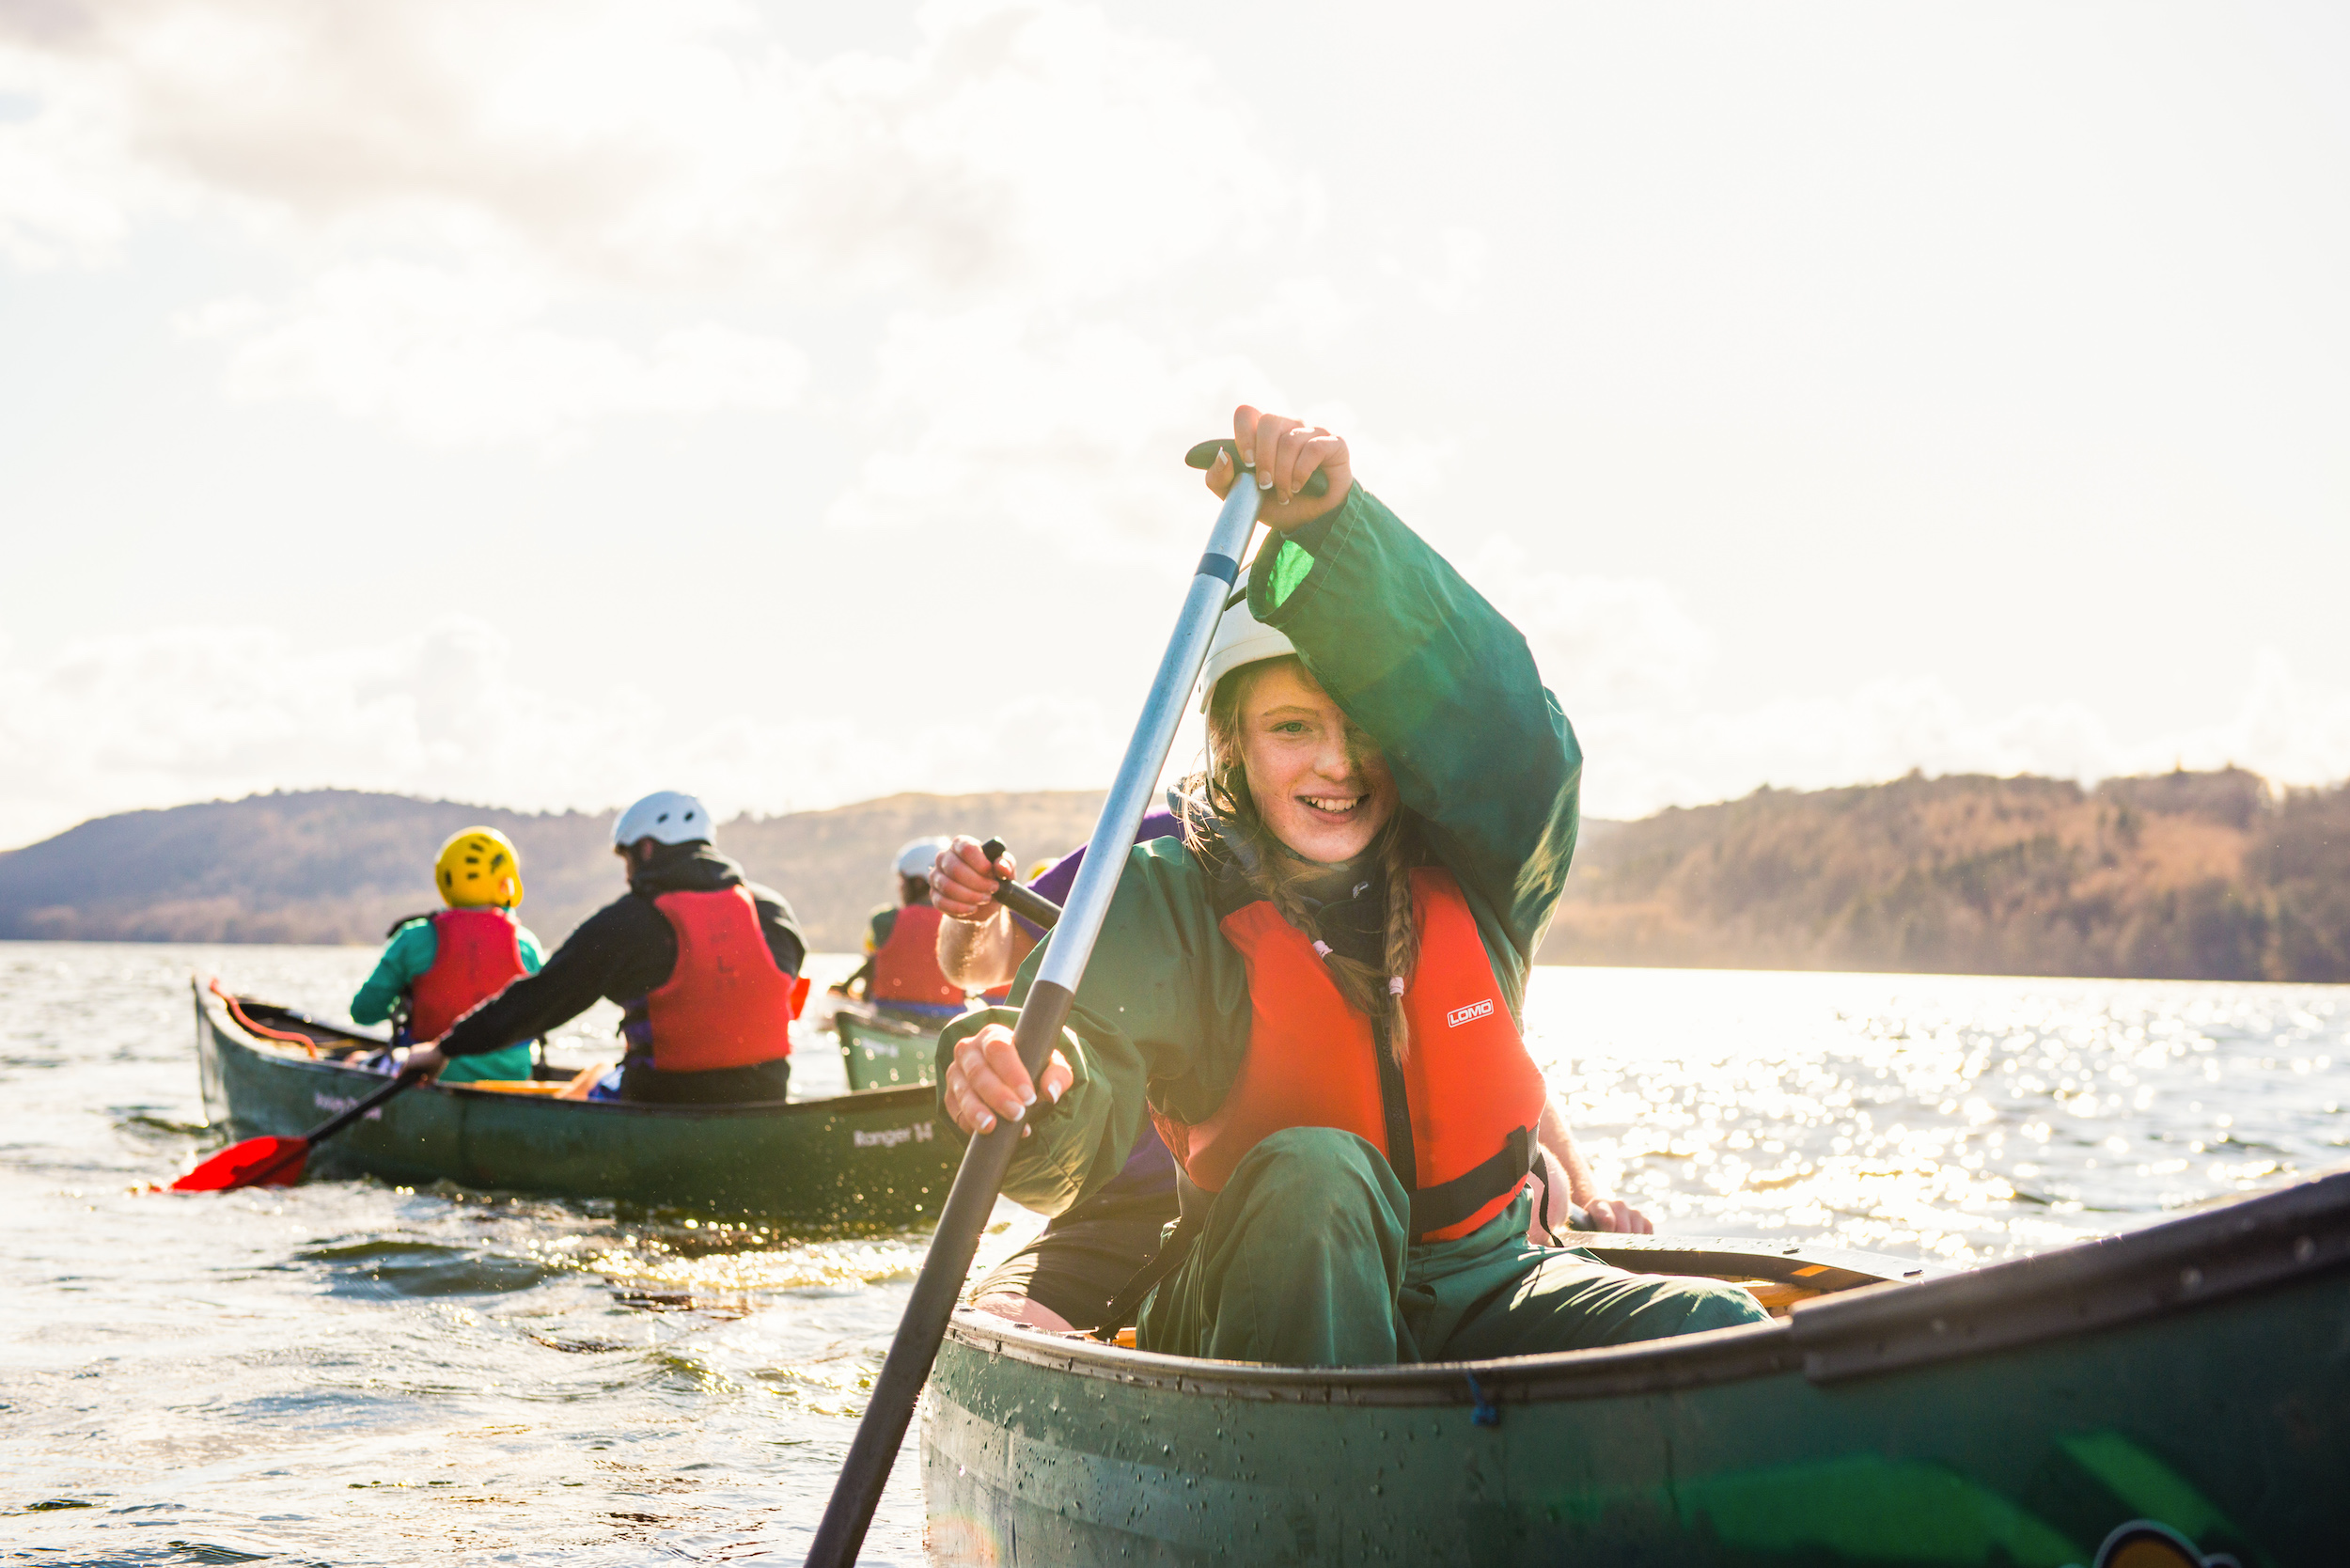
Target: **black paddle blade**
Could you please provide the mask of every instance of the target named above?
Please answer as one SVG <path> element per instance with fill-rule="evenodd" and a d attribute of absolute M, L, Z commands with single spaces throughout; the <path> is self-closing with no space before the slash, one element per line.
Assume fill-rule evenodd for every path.
<path fill-rule="evenodd" d="M 1185 456 L 1186 465 L 1204 471 L 1212 468 L 1219 452 L 1230 454 L 1236 466 L 1240 466 L 1236 444 L 1232 438 L 1222 438 L 1199 443 L 1188 450 Z M 1328 489 L 1327 474 L 1318 471 L 1309 476 L 1302 493 L 1307 497 L 1317 497 L 1325 494 Z"/>

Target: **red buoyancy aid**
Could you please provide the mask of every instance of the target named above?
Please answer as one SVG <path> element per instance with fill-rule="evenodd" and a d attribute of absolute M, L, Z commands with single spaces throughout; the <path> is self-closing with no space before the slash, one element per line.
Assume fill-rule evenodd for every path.
<path fill-rule="evenodd" d="M 434 1042 L 477 1005 L 501 992 L 508 983 L 528 972 L 521 954 L 516 922 L 509 912 L 496 908 L 457 908 L 430 914 L 435 941 L 433 963 L 409 986 L 406 1035 L 415 1042 Z"/>
<path fill-rule="evenodd" d="M 1402 1073 L 1413 1143 L 1412 1215 L 1415 1240 L 1448 1240 L 1467 1234 L 1500 1214 L 1526 1183 L 1546 1091 L 1542 1073 L 1528 1054 L 1465 897 L 1449 870 L 1429 867 L 1410 872 L 1420 954 L 1402 998 L 1411 1037 Z M 1161 1134 L 1192 1183 L 1208 1191 L 1220 1191 L 1244 1155 L 1272 1133 L 1292 1126 L 1330 1127 L 1355 1133 L 1389 1155 L 1377 1036 L 1369 1019 L 1348 1005 L 1307 935 L 1286 922 L 1270 902 L 1257 900 L 1225 917 L 1220 927 L 1246 962 L 1253 1019 L 1248 1045 L 1237 1077 L 1216 1112 L 1199 1124 L 1183 1124 L 1152 1110 Z"/>
<path fill-rule="evenodd" d="M 807 996 L 808 980 L 786 974 L 775 962 L 751 893 L 740 885 L 720 890 L 664 893 L 652 901 L 675 933 L 679 955 L 668 980 L 644 998 L 656 1071 L 695 1072 L 750 1066 L 791 1055 L 790 1027 Z"/>
<path fill-rule="evenodd" d="M 951 1008 L 959 1011 L 964 1006 L 964 992 L 947 978 L 936 958 L 937 935 L 944 917 L 934 906 L 916 902 L 897 909 L 888 937 L 875 952 L 868 994 L 870 1001 Z"/>

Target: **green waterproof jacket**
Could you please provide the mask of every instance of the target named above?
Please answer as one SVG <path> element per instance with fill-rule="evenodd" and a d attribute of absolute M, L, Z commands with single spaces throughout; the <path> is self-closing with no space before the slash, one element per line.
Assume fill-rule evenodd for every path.
<path fill-rule="evenodd" d="M 1512 1014 L 1521 1021 L 1526 970 L 1561 895 L 1577 831 L 1580 750 L 1555 698 L 1543 686 L 1523 635 L 1386 508 L 1357 485 L 1339 509 L 1258 555 L 1246 586 L 1253 613 L 1289 636 L 1315 679 L 1383 751 L 1405 807 L 1420 817 L 1424 842 L 1462 886 Z M 1062 1043 L 1075 1080 L 1058 1105 L 1032 1109 L 1033 1135 L 1021 1142 L 1004 1190 L 1026 1206 L 1057 1215 L 1110 1181 L 1133 1149 L 1152 1104 L 1184 1122 L 1201 1122 L 1220 1106 L 1248 1046 L 1251 1017 L 1244 959 L 1218 930 L 1210 872 L 1180 840 L 1164 839 L 1134 848 L 1079 988 Z M 939 1082 L 957 1042 L 988 1022 L 1015 1023 L 1017 1006 L 967 1013 L 941 1034 Z M 1013 1003 L 1023 999 L 1044 948 L 1040 947 L 1015 982 Z"/>

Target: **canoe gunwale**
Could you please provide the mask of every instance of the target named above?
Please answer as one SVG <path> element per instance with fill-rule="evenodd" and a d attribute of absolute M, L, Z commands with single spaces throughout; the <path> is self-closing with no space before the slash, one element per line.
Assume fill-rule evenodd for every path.
<path fill-rule="evenodd" d="M 1719 1329 L 1676 1341 L 1498 1359 L 1342 1368 L 1310 1368 L 1206 1360 L 1126 1349 L 1046 1333 L 961 1309 L 948 1327 L 948 1341 L 973 1351 L 1080 1376 L 1208 1398 L 1289 1403 L 1396 1407 L 1526 1403 L 1606 1398 L 1708 1386 L 1794 1371 L 1802 1363 L 1783 1321 Z"/>
<path fill-rule="evenodd" d="M 1125 1349 L 1026 1327 L 966 1309 L 957 1311 L 947 1338 L 959 1348 L 1083 1377 L 1203 1397 L 1284 1403 L 1391 1406 L 1533 1403 L 1668 1392 L 1798 1371 L 1812 1384 L 1828 1384 L 2160 1318 L 2350 1265 L 2350 1171 L 2345 1169 L 2113 1236 L 1916 1282 L 1888 1278 L 1794 1305 L 1787 1319 L 1627 1346 L 1487 1360 L 1330 1369 L 1214 1361 Z M 1767 1271 L 1775 1261 L 1800 1263 L 1803 1255 L 1721 1239 L 1646 1237 L 1594 1241 L 1593 1248 L 1667 1258 L 1713 1252 Z"/>
<path fill-rule="evenodd" d="M 900 1020 L 883 1018 L 843 1007 L 834 1012 L 830 1021 L 853 1093 L 928 1084 L 931 1080 L 932 1048 L 937 1033 Z M 900 1080 L 896 1083 L 870 1084 L 870 1079 L 880 1074 Z"/>
<path fill-rule="evenodd" d="M 1789 1322 L 1810 1381 L 1825 1384 L 1995 1351 L 2161 1316 L 2350 1265 L 2350 1169 L 2229 1201 L 2134 1231 L 1966 1271 L 1900 1292 L 1876 1286 L 1794 1305 Z"/>
<path fill-rule="evenodd" d="M 937 1031 L 927 1029 L 909 1022 L 842 1008 L 833 1013 L 833 1023 L 837 1032 L 844 1019 L 854 1031 L 906 1041 L 934 1040 Z"/>
<path fill-rule="evenodd" d="M 777 1119 L 833 1114 L 848 1107 L 862 1111 L 935 1107 L 934 1090 L 927 1085 L 882 1088 L 809 1100 L 759 1102 L 729 1105 L 688 1105 L 522 1097 L 466 1085 L 432 1083 L 409 1091 L 526 1103 L 558 1112 L 690 1121 Z M 274 1069 L 323 1074 L 355 1080 L 355 1085 L 378 1086 L 384 1075 L 327 1056 L 310 1057 L 245 1031 L 198 977 L 194 984 L 198 1006 L 215 1035 Z M 291 1011 L 239 995 L 237 999 L 250 1012 L 257 1008 L 294 1017 Z M 364 1036 L 349 1036 L 337 1027 L 305 1019 L 305 1027 L 378 1045 Z"/>

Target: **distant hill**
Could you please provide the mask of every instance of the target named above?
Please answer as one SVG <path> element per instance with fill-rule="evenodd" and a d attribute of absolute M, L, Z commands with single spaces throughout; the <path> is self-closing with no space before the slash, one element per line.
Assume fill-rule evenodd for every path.
<path fill-rule="evenodd" d="M 1564 905 L 1538 956 L 1546 963 L 2240 980 L 2350 980 L 2350 785 L 2274 794 L 2257 776 L 2235 769 L 2108 780 L 2093 789 L 2038 777 L 1950 776 L 1809 792 L 1763 790 L 1738 801 L 1661 813 L 1588 841 L 1579 854 Z"/>
<path fill-rule="evenodd" d="M 0 855 L 0 938 L 243 942 L 375 943 L 397 917 L 440 906 L 430 877 L 432 857 L 447 836 L 468 825 L 494 825 L 514 839 L 523 860 L 526 923 L 552 943 L 625 887 L 608 843 L 612 814 L 524 814 L 492 808 L 359 792 L 325 791 L 264 795 L 95 819 L 40 843 Z M 719 846 L 790 901 L 816 949 L 849 950 L 859 945 L 869 910 L 895 896 L 889 859 L 913 836 L 959 830 L 1000 834 L 1025 857 L 1058 855 L 1089 835 L 1102 796 L 1089 791 L 954 795 L 902 794 L 824 811 L 736 820 L 718 828 Z"/>
<path fill-rule="evenodd" d="M 2094 789 L 2037 777 L 1950 776 L 1808 792 L 1763 790 L 1738 801 L 1667 811 L 1637 823 L 1587 822 L 1563 907 L 1539 955 L 1543 963 L 2350 981 L 2350 786 L 2274 794 L 2255 775 L 2231 770 L 2109 780 Z M 608 846 L 610 814 L 535 815 L 391 795 L 327 790 L 103 817 L 0 858 L 0 937 L 372 944 L 396 917 L 435 907 L 430 859 L 450 832 L 483 822 L 512 836 L 523 855 L 528 923 L 555 942 L 623 887 Z M 1025 861 L 1062 852 L 1089 834 L 1100 794 L 1062 792 L 954 796 L 902 794 L 828 810 L 731 821 L 718 830 L 720 847 L 789 899 L 819 950 L 856 948 L 870 909 L 893 896 L 889 859 L 907 838 L 954 830 L 1002 834 Z"/>

